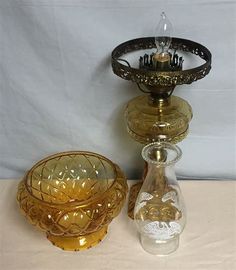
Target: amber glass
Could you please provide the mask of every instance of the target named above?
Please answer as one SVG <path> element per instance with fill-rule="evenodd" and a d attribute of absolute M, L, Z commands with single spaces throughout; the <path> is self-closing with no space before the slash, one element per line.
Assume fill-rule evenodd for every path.
<path fill-rule="evenodd" d="M 124 175 L 119 167 L 106 158 L 95 153 L 87 152 L 68 152 L 57 154 L 44 159 L 31 168 L 19 185 L 17 197 L 21 210 L 31 224 L 36 226 L 47 234 L 47 238 L 55 245 L 65 250 L 81 250 L 89 248 L 100 242 L 104 237 L 107 232 L 107 228 L 109 224 L 119 213 L 124 203 L 127 191 L 127 182 Z"/>
<path fill-rule="evenodd" d="M 172 143 L 176 143 L 184 139 L 188 133 L 189 123 L 192 117 L 192 110 L 190 105 L 184 99 L 174 96 L 172 96 L 166 99 L 155 100 L 150 96 L 146 95 L 142 95 L 135 98 L 130 101 L 127 106 L 125 113 L 125 117 L 128 131 L 132 138 L 141 143 L 146 144 L 151 142 L 160 141 L 168 141 Z"/>

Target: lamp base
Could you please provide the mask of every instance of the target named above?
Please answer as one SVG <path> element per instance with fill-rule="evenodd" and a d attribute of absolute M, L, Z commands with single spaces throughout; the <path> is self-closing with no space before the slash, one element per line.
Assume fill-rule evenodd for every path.
<path fill-rule="evenodd" d="M 101 242 L 107 233 L 107 227 L 109 226 L 104 226 L 102 229 L 93 233 L 81 236 L 70 237 L 60 236 L 55 236 L 49 233 L 47 233 L 47 237 L 50 242 L 54 245 L 64 250 L 69 251 L 79 251 L 88 249 L 96 245 Z"/>

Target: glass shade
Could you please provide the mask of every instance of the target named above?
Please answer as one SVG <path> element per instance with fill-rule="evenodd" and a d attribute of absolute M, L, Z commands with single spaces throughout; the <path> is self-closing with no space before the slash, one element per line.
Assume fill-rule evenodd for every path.
<path fill-rule="evenodd" d="M 119 167 L 106 158 L 95 153 L 87 152 L 67 152 L 57 154 L 44 159 L 31 168 L 19 185 L 17 198 L 20 208 L 30 223 L 36 226 L 41 230 L 46 232 L 48 239 L 55 245 L 66 250 L 81 250 L 89 248 L 97 244 L 104 238 L 109 224 L 119 213 L 124 203 L 127 191 L 127 185 L 125 177 Z"/>
<path fill-rule="evenodd" d="M 148 171 L 136 202 L 134 212 L 134 219 L 139 232 L 142 246 L 147 252 L 157 255 L 166 255 L 176 250 L 179 244 L 179 237 L 185 225 L 186 217 L 184 202 L 175 174 L 174 165 L 181 157 L 181 151 L 178 147 L 168 143 L 153 143 L 143 147 L 142 155 L 148 166 Z"/>

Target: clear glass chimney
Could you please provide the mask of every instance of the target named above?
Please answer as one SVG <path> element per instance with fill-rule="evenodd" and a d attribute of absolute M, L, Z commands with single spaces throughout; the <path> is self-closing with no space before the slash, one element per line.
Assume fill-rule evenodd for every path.
<path fill-rule="evenodd" d="M 166 142 L 155 142 L 145 146 L 142 151 L 142 156 L 148 165 L 148 170 L 136 202 L 134 212 L 134 219 L 140 234 L 140 238 L 141 244 L 144 250 L 152 254 L 159 255 L 166 255 L 176 250 L 179 245 L 179 237 L 184 228 L 186 220 L 186 216 L 184 202 L 176 177 L 174 167 L 175 163 L 180 159 L 182 153 L 179 147 Z"/>

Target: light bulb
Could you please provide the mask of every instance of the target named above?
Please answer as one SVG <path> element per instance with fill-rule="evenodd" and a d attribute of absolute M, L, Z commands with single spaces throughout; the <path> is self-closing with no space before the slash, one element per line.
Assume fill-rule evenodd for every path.
<path fill-rule="evenodd" d="M 155 33 L 155 41 L 158 53 L 161 54 L 167 54 L 168 52 L 169 47 L 171 43 L 171 38 L 173 30 L 172 24 L 171 23 L 164 12 L 161 13 L 161 18 L 157 26 Z"/>

